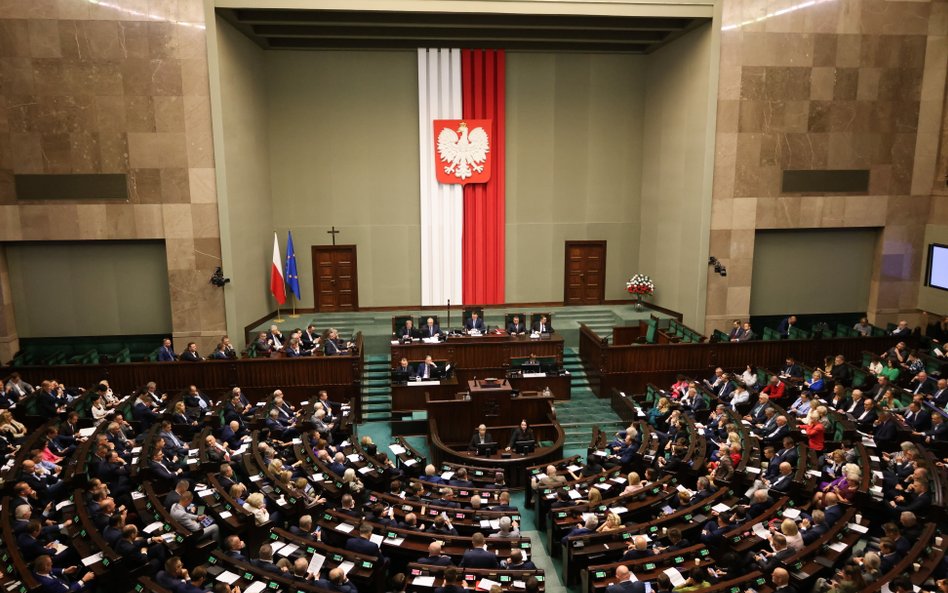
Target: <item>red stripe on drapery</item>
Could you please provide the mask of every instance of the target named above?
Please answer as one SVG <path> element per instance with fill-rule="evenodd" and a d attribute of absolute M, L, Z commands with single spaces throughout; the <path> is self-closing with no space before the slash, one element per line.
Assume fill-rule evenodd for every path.
<path fill-rule="evenodd" d="M 464 223 L 462 252 L 463 272 L 463 302 L 469 304 L 503 304 L 505 297 L 505 54 L 503 50 L 462 50 L 462 117 L 474 119 L 493 119 L 493 130 L 491 136 L 492 167 L 490 180 L 484 184 L 472 184 L 464 186 Z"/>

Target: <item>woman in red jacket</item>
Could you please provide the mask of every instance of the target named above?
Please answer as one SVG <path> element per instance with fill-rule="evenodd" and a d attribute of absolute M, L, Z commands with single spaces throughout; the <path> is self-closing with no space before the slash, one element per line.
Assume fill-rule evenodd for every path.
<path fill-rule="evenodd" d="M 819 418 L 819 414 L 816 410 L 812 410 L 808 415 L 806 423 L 802 425 L 802 429 L 806 434 L 808 438 L 808 448 L 820 453 L 824 450 L 824 445 L 825 428 Z"/>

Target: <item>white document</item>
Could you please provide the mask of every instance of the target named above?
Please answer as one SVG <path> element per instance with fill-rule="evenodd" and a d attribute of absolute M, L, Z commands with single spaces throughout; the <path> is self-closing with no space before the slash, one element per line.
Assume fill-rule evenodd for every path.
<path fill-rule="evenodd" d="M 286 545 L 284 542 L 278 541 L 272 541 L 270 542 L 271 548 L 272 553 L 276 553 Z"/>
<path fill-rule="evenodd" d="M 745 469 L 746 472 L 754 474 L 760 474 L 762 470 L 758 467 L 752 466 L 747 466 Z"/>
<path fill-rule="evenodd" d="M 446 471 L 441 474 L 441 478 L 445 480 L 450 480 L 453 476 L 455 472 L 451 471 Z"/>
<path fill-rule="evenodd" d="M 355 453 L 351 454 L 346 457 L 349 461 L 354 463 L 360 461 L 360 457 L 358 453 Z"/>
<path fill-rule="evenodd" d="M 80 437 L 89 437 L 93 435 L 97 427 L 87 427 L 89 428 L 84 428 L 77 431 L 77 435 Z"/>
<path fill-rule="evenodd" d="M 731 510 L 731 507 L 726 504 L 722 503 L 718 503 L 712 507 L 712 510 L 721 513 L 727 512 Z"/>
<path fill-rule="evenodd" d="M 281 548 L 278 554 L 282 556 L 287 557 L 300 548 L 298 544 L 289 543 Z"/>
<path fill-rule="evenodd" d="M 570 499 L 575 500 L 582 498 L 581 494 L 575 490 L 568 490 L 568 495 Z"/>
<path fill-rule="evenodd" d="M 849 548 L 846 544 L 842 542 L 835 542 L 828 545 L 828 548 L 840 553 L 844 552 Z"/>
<path fill-rule="evenodd" d="M 388 447 L 393 454 L 398 455 L 406 453 L 406 449 L 402 446 L 398 444 L 393 444 Z"/>
<path fill-rule="evenodd" d="M 417 459 L 412 458 L 404 461 L 403 464 L 406 466 L 410 466 L 414 465 L 418 463 Z"/>
<path fill-rule="evenodd" d="M 146 533 L 151 534 L 156 531 L 161 529 L 163 525 L 163 521 L 156 521 L 144 527 L 142 531 Z"/>
<path fill-rule="evenodd" d="M 579 471 L 583 468 L 577 465 L 573 464 L 565 468 L 569 471 L 574 472 Z"/>
<path fill-rule="evenodd" d="M 384 537 L 380 534 L 372 534 L 370 537 L 370 541 L 374 543 L 380 547 L 384 540 Z"/>
<path fill-rule="evenodd" d="M 500 586 L 500 583 L 487 578 L 483 578 L 476 584 L 476 588 L 486 591 L 490 591 L 494 585 Z"/>
<path fill-rule="evenodd" d="M 817 470 L 807 470 L 807 475 L 819 478 L 822 474 L 821 471 Z"/>
<path fill-rule="evenodd" d="M 799 518 L 801 514 L 799 510 L 795 508 L 787 508 L 783 510 L 783 516 L 786 518 L 795 519 Z"/>
<path fill-rule="evenodd" d="M 618 506 L 609 509 L 609 511 L 617 515 L 621 515 L 623 513 L 627 512 L 628 510 L 626 507 Z"/>
<path fill-rule="evenodd" d="M 547 376 L 548 375 L 544 372 L 531 373 L 525 372 L 522 374 L 523 378 L 543 378 Z M 489 590 L 489 586 L 487 589 Z"/>
<path fill-rule="evenodd" d="M 682 575 L 676 568 L 672 567 L 663 571 L 669 578 L 670 582 L 674 587 L 678 587 L 682 585 L 686 582 Z"/>
<path fill-rule="evenodd" d="M 312 557 L 309 564 L 307 571 L 310 574 L 318 575 L 325 561 L 325 557 L 317 552 L 315 552 Z"/>
<path fill-rule="evenodd" d="M 58 511 L 65 507 L 70 506 L 74 504 L 73 501 L 69 500 L 65 500 L 56 504 L 55 509 Z M 144 494 L 138 493 L 143 497 L 144 497 Z M 136 493 L 132 493 L 133 495 Z"/>
<path fill-rule="evenodd" d="M 229 511 L 224 511 L 218 514 L 221 519 L 226 519 L 231 517 L 232 513 Z"/>
<path fill-rule="evenodd" d="M 860 533 L 868 533 L 868 527 L 855 523 L 849 523 L 848 528 L 853 531 Z"/>
<path fill-rule="evenodd" d="M 340 523 L 335 529 L 342 532 L 349 533 L 353 531 L 354 527 L 353 525 L 346 523 Z"/>
<path fill-rule="evenodd" d="M 253 581 L 247 588 L 243 590 L 243 593 L 260 593 L 265 590 L 267 584 L 263 581 Z"/>
<path fill-rule="evenodd" d="M 368 465 L 363 467 L 362 467 L 358 470 L 360 474 L 365 475 L 373 471 L 373 467 Z"/>
<path fill-rule="evenodd" d="M 212 489 L 205 489 L 197 492 L 197 496 L 202 497 L 209 496 L 214 494 L 214 490 Z"/>
<path fill-rule="evenodd" d="M 767 528 L 765 528 L 761 523 L 757 523 L 752 526 L 753 533 L 762 539 L 768 539 L 770 534 Z"/>
<path fill-rule="evenodd" d="M 348 575 L 349 571 L 354 567 L 354 563 L 350 561 L 344 561 L 338 565 L 338 568 L 342 570 L 344 574 Z"/>
<path fill-rule="evenodd" d="M 415 576 L 412 582 L 413 585 L 425 587 L 434 587 L 435 576 Z"/>
<path fill-rule="evenodd" d="M 235 582 L 240 578 L 238 574 L 225 570 L 216 577 L 216 580 L 223 582 L 229 585 L 233 584 Z"/>
<path fill-rule="evenodd" d="M 87 567 L 97 563 L 102 560 L 103 556 L 102 551 L 97 553 L 89 556 L 82 559 L 82 564 Z"/>

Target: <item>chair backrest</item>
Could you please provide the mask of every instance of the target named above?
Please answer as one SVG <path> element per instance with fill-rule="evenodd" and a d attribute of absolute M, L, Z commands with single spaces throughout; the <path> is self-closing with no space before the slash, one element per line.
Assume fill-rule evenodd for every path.
<path fill-rule="evenodd" d="M 462 320 L 466 323 L 472 316 L 472 312 L 477 312 L 480 319 L 484 319 L 483 307 L 473 306 L 464 309 L 462 315 Z"/>
<path fill-rule="evenodd" d="M 792 326 L 789 330 L 789 339 L 810 339 L 810 334 L 806 331 Z"/>
<path fill-rule="evenodd" d="M 546 316 L 548 323 L 552 326 L 553 321 L 552 316 L 549 312 L 535 312 L 531 314 L 530 321 L 530 327 L 539 322 L 542 316 Z"/>
<path fill-rule="evenodd" d="M 657 334 L 657 320 L 649 320 L 647 326 L 646 339 L 647 343 L 655 343 Z"/>
<path fill-rule="evenodd" d="M 410 319 L 413 323 L 413 326 L 417 328 L 413 315 L 401 315 L 392 317 L 392 332 L 398 332 L 404 326 L 406 321 Z"/>
<path fill-rule="evenodd" d="M 440 325 L 439 316 L 435 314 L 429 314 L 425 315 L 423 314 L 418 317 L 416 328 L 422 328 L 426 326 L 428 318 L 432 318 L 435 325 Z"/>
<path fill-rule="evenodd" d="M 781 339 L 779 332 L 769 327 L 765 327 L 763 331 L 763 337 L 762 335 L 764 341 L 772 341 Z"/>

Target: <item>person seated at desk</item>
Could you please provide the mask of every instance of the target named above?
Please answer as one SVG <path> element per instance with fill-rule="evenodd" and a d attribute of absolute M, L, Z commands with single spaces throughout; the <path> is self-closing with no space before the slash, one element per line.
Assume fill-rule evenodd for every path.
<path fill-rule="evenodd" d="M 422 338 L 431 338 L 440 337 L 442 333 L 439 325 L 435 323 L 433 318 L 429 317 L 424 328 L 422 328 L 421 335 Z"/>
<path fill-rule="evenodd" d="M 414 374 L 412 369 L 406 357 L 402 357 L 398 365 L 392 371 L 392 382 L 407 382 L 410 377 Z"/>
<path fill-rule="evenodd" d="M 465 322 L 465 332 L 477 331 L 482 333 L 486 331 L 486 326 L 483 320 L 479 318 L 479 312 L 473 311 L 470 318 Z"/>
<path fill-rule="evenodd" d="M 507 332 L 511 335 L 524 335 L 526 332 L 526 326 L 521 321 L 519 316 L 515 315 L 507 327 Z"/>
<path fill-rule="evenodd" d="M 415 339 L 419 337 L 417 330 L 413 327 L 413 321 L 410 319 L 406 319 L 404 324 L 397 334 L 398 339 L 403 340 L 408 340 Z"/>
<path fill-rule="evenodd" d="M 414 380 L 426 380 L 438 378 L 439 370 L 436 364 L 434 363 L 431 355 L 427 355 L 424 362 L 418 364 L 414 372 L 410 377 Z"/>
<path fill-rule="evenodd" d="M 527 421 L 524 418 L 517 429 L 513 429 L 510 440 L 506 450 L 509 451 L 519 442 L 524 441 L 528 441 L 535 442 L 535 438 L 533 430 L 529 426 Z"/>
<path fill-rule="evenodd" d="M 528 358 L 521 363 L 521 367 L 524 372 L 540 372 L 541 368 L 541 364 L 539 359 L 535 353 L 531 353 Z"/>
<path fill-rule="evenodd" d="M 185 361 L 196 362 L 204 360 L 197 352 L 197 345 L 193 342 L 189 342 L 187 346 L 187 350 L 181 354 L 180 359 L 181 361 Z"/>
<path fill-rule="evenodd" d="M 324 349 L 324 355 L 348 354 L 347 349 L 351 347 L 353 343 L 349 342 L 343 345 L 338 335 L 338 330 L 334 328 L 327 329 L 323 339 Z"/>
<path fill-rule="evenodd" d="M 306 330 L 301 333 L 300 338 L 303 349 L 312 351 L 316 349 L 321 339 L 316 329 L 316 325 L 311 323 L 307 326 Z"/>
<path fill-rule="evenodd" d="M 492 435 L 487 430 L 486 425 L 480 424 L 472 437 L 469 446 L 470 450 L 476 450 L 478 445 L 485 445 L 496 444 L 496 442 Z"/>
<path fill-rule="evenodd" d="M 160 349 L 159 350 L 157 358 L 158 362 L 169 362 L 174 361 L 178 358 L 173 349 L 171 339 L 165 338 Z"/>
<path fill-rule="evenodd" d="M 551 324 L 550 324 L 546 315 L 541 315 L 540 320 L 534 324 L 533 328 L 533 332 L 541 334 L 552 334 L 554 331 Z"/>

